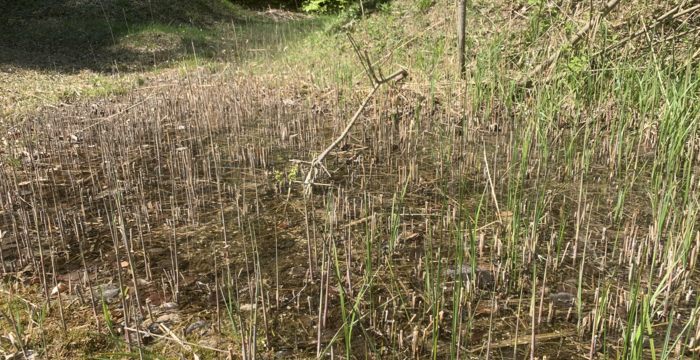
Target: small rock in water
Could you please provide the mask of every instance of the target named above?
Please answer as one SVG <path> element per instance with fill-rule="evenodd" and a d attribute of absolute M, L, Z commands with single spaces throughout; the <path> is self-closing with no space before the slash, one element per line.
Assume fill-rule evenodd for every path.
<path fill-rule="evenodd" d="M 148 249 L 147 252 L 152 255 L 156 255 L 164 252 L 164 250 L 163 248 L 153 247 Z"/>
<path fill-rule="evenodd" d="M 162 335 L 163 333 L 163 332 L 158 322 L 153 322 L 149 324 L 147 328 L 149 332 L 150 332 L 157 335 Z"/>
<path fill-rule="evenodd" d="M 471 273 L 471 267 L 467 265 L 463 265 L 461 271 L 463 275 L 470 275 Z M 458 274 L 458 270 L 456 269 L 448 269 L 446 272 L 447 276 L 455 276 Z"/>
<path fill-rule="evenodd" d="M 3 356 L 5 360 L 32 360 L 37 359 L 37 356 L 35 352 L 31 350 L 26 350 L 26 357 L 24 353 L 20 352 L 13 354 Z"/>
<path fill-rule="evenodd" d="M 250 311 L 256 308 L 256 304 L 242 304 L 239 309 L 242 311 Z"/>
<path fill-rule="evenodd" d="M 159 316 L 155 321 L 157 323 L 171 323 L 175 321 L 179 320 L 180 316 L 179 315 L 175 313 L 170 313 L 172 314 L 167 314 Z"/>
<path fill-rule="evenodd" d="M 176 303 L 172 302 L 168 302 L 161 305 L 160 310 L 162 311 L 166 311 L 179 309 L 179 305 Z"/>
<path fill-rule="evenodd" d="M 170 257 L 165 257 L 157 262 L 155 266 L 155 267 L 160 269 L 171 270 L 173 269 L 173 265 L 172 258 Z M 177 259 L 178 263 L 178 267 L 181 269 L 185 268 L 187 264 L 186 260 L 180 256 L 178 256 Z"/>
<path fill-rule="evenodd" d="M 287 348 L 281 348 L 281 349 L 275 352 L 274 356 L 277 358 L 289 358 L 293 356 L 293 349 Z"/>
<path fill-rule="evenodd" d="M 99 301 L 99 300 L 104 299 L 106 300 L 111 299 L 115 297 L 119 294 L 119 290 L 116 286 L 112 285 L 103 285 L 96 291 L 98 292 L 94 295 L 95 299 Z"/>
<path fill-rule="evenodd" d="M 388 242 L 382 242 L 381 245 L 381 250 L 384 252 L 388 252 L 390 249 L 390 243 Z"/>
<path fill-rule="evenodd" d="M 288 271 L 288 275 L 292 276 L 293 277 L 301 277 L 306 276 L 308 269 L 309 268 L 299 267 L 293 267 Z"/>
<path fill-rule="evenodd" d="M 57 295 L 57 294 L 66 292 L 68 290 L 68 286 L 62 283 L 58 283 L 52 290 L 51 295 Z"/>
<path fill-rule="evenodd" d="M 553 302 L 556 307 L 563 308 L 568 308 L 573 306 L 576 300 L 576 296 L 569 293 L 562 292 L 558 293 L 554 293 L 550 294 L 551 301 Z"/>
<path fill-rule="evenodd" d="M 558 292 L 568 293 L 572 293 L 577 292 L 578 286 L 578 281 L 574 279 L 568 279 L 561 283 L 557 284 L 557 288 Z"/>
<path fill-rule="evenodd" d="M 207 328 L 212 325 L 210 324 L 212 323 L 205 321 L 201 320 L 191 324 L 186 328 L 184 332 L 185 336 L 189 335 L 190 334 L 199 329 L 206 328 Z"/>
<path fill-rule="evenodd" d="M 489 288 L 493 285 L 494 281 L 494 276 L 493 272 L 489 270 L 483 269 L 477 267 L 475 270 L 476 274 L 476 282 L 477 286 L 483 289 Z M 468 277 L 472 275 L 471 267 L 468 265 L 463 265 L 461 271 L 463 276 Z M 458 271 L 454 269 L 448 269 L 446 273 L 448 277 L 449 276 L 455 277 L 458 275 Z"/>

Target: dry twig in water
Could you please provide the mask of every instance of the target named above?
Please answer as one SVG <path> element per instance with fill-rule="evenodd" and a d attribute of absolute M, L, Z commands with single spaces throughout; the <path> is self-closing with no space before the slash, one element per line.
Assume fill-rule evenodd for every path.
<path fill-rule="evenodd" d="M 348 36 L 360 60 L 362 65 L 373 84 L 372 89 L 354 115 L 348 123 L 342 134 L 327 148 L 311 162 L 309 171 L 304 182 L 304 192 L 306 196 L 311 194 L 317 169 L 325 158 L 347 135 L 354 124 L 360 116 L 362 112 L 381 85 L 386 83 L 395 79 L 399 80 L 405 78 L 409 73 L 404 69 L 399 70 L 386 77 L 377 77 L 371 62 L 367 54 L 361 55 L 359 48 L 353 38 L 348 33 Z"/>

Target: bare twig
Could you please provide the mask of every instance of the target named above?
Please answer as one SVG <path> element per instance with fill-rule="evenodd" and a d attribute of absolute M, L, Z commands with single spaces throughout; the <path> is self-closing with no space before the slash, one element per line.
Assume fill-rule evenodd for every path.
<path fill-rule="evenodd" d="M 126 330 L 137 332 L 141 334 L 151 336 L 155 338 L 171 341 L 175 341 L 182 346 L 187 345 L 222 353 L 228 353 L 228 350 L 222 350 L 207 346 L 193 343 L 181 340 L 176 337 L 174 338 L 167 336 L 158 335 L 153 333 L 149 331 L 145 331 L 134 328 L 127 327 Z"/>
<path fill-rule="evenodd" d="M 367 62 L 368 56 L 365 50 L 364 58 L 359 46 L 351 35 L 348 32 L 347 34 L 350 42 L 355 52 L 359 59 L 363 69 L 370 79 L 370 81 L 374 84 L 376 79 L 371 71 L 371 63 Z"/>
<path fill-rule="evenodd" d="M 368 76 L 373 83 L 372 89 L 346 126 L 342 134 L 327 148 L 317 157 L 311 163 L 309 171 L 304 182 L 304 191 L 305 195 L 310 195 L 312 190 L 316 173 L 318 167 L 322 167 L 321 163 L 324 159 L 347 135 L 354 124 L 360 116 L 362 112 L 381 85 L 395 79 L 401 79 L 406 77 L 409 73 L 404 69 L 399 70 L 386 77 L 377 77 L 367 53 L 363 55 L 360 51 L 359 47 L 351 36 L 348 34 L 352 45 L 356 52 Z"/>
<path fill-rule="evenodd" d="M 168 327 L 161 323 L 159 323 L 160 328 L 165 331 L 169 336 L 183 348 L 193 354 L 193 355 L 196 360 L 200 360 L 197 354 L 193 351 L 192 347 L 187 344 L 177 337 Z"/>

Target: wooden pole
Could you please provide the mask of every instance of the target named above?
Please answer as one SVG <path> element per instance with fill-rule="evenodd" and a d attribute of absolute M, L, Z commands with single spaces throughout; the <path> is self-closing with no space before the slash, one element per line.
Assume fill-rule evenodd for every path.
<path fill-rule="evenodd" d="M 465 28 L 466 6 L 466 0 L 459 0 L 458 11 L 458 70 L 461 78 L 465 78 L 466 74 L 465 56 Z"/>

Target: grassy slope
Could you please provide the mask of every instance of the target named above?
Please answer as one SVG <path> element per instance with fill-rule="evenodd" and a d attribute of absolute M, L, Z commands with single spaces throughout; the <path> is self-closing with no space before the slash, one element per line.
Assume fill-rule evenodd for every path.
<path fill-rule="evenodd" d="M 397 1 L 362 19 L 326 18 L 289 22 L 278 22 L 230 4 L 224 0 L 184 1 L 104 1 L 100 2 L 51 0 L 47 1 L 3 1 L 5 10 L 0 15 L 0 89 L 0 114 L 22 113 L 35 105 L 71 102 L 90 97 L 124 93 L 130 88 L 151 81 L 153 76 L 182 64 L 192 64 L 196 54 L 200 62 L 212 64 L 213 71 L 233 63 L 238 71 L 268 74 L 270 69 L 293 76 L 311 76 L 326 83 L 347 86 L 365 78 L 344 33 L 347 28 L 369 52 L 371 57 L 382 62 L 387 73 L 400 66 L 410 70 L 414 84 L 429 84 L 431 91 L 446 92 L 445 85 L 455 81 L 455 10 L 451 1 L 418 2 Z M 479 100 L 495 91 L 504 92 L 518 78 L 564 44 L 576 31 L 587 23 L 587 10 L 582 4 L 553 6 L 542 1 L 533 3 L 476 1 L 469 6 L 467 20 L 467 52 L 469 81 L 488 84 L 476 94 Z M 586 70 L 607 66 L 616 67 L 616 59 L 589 58 L 592 52 L 623 37 L 631 28 L 638 28 L 641 19 L 664 13 L 669 4 L 623 4 L 598 27 L 596 36 L 588 43 L 573 49 L 565 48 L 553 72 L 565 74 L 566 87 L 576 88 Z M 637 61 L 644 66 L 648 60 L 649 50 L 637 48 L 634 58 L 624 61 L 633 67 Z M 676 56 L 681 60 L 692 44 L 686 35 L 676 43 Z M 252 66 L 243 66 L 241 60 L 254 59 Z M 285 52 L 284 56 L 273 55 L 281 50 Z M 643 46 L 643 40 L 632 44 Z"/>
<path fill-rule="evenodd" d="M 506 1 L 502 2 L 474 1 L 468 6 L 466 43 L 467 59 L 467 79 L 469 84 L 482 83 L 482 89 L 469 89 L 470 91 L 491 90 L 507 91 L 515 82 L 558 49 L 563 50 L 554 66 L 534 79 L 555 79 L 540 87 L 560 90 L 559 85 L 569 89 L 558 93 L 564 97 L 580 92 L 574 88 L 589 80 L 588 74 L 611 76 L 616 74 L 612 71 L 642 70 L 655 65 L 661 70 L 673 67 L 679 72 L 696 49 L 696 38 L 686 31 L 693 28 L 699 20 L 695 16 L 685 22 L 678 20 L 666 22 L 664 27 L 649 28 L 647 36 L 640 36 L 613 51 L 598 53 L 604 47 L 614 45 L 630 33 L 641 29 L 644 21 L 648 27 L 653 20 L 676 4 L 669 3 L 637 2 L 622 4 L 606 17 L 584 41 L 574 48 L 565 45 L 579 30 L 589 23 L 589 4 L 600 10 L 604 3 L 600 1 L 591 4 L 573 3 L 556 4 L 544 1 Z M 421 84 L 446 85 L 456 81 L 456 10 L 452 1 L 436 0 L 430 7 L 420 8 L 417 2 L 397 1 L 383 11 L 374 14 L 350 27 L 354 37 L 369 51 L 370 57 L 385 64 L 385 74 L 398 67 L 409 68 L 414 81 Z M 319 51 L 298 53 L 293 62 L 299 64 L 315 64 L 310 71 L 323 78 L 333 79 L 358 80 L 359 70 L 358 62 L 342 30 L 325 33 L 310 40 Z M 340 19 L 334 28 L 348 23 L 348 19 Z M 667 37 L 677 35 L 670 41 L 661 41 L 662 37 Z M 610 78 L 596 77 L 593 81 L 606 80 Z"/>

